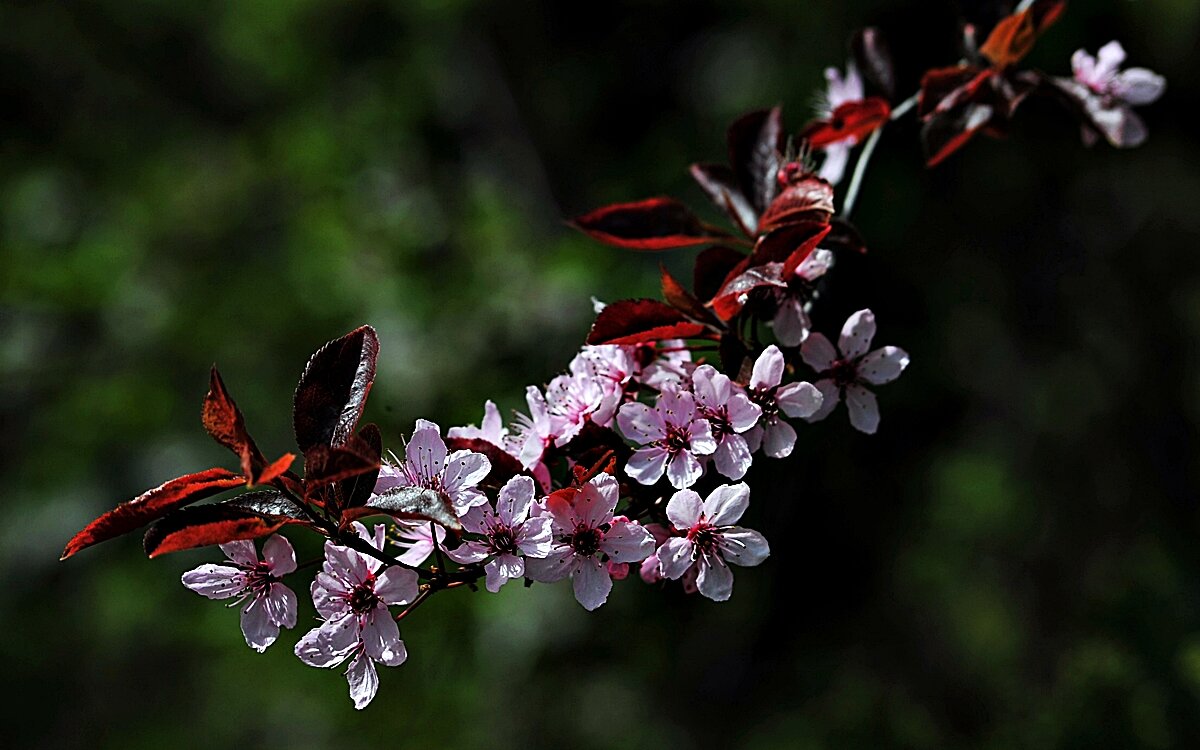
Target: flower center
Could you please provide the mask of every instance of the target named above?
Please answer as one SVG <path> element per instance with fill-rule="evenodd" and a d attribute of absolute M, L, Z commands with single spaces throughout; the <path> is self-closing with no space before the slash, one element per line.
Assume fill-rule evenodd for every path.
<path fill-rule="evenodd" d="M 491 546 L 494 552 L 498 554 L 516 554 L 518 550 L 514 533 L 512 529 L 506 526 L 497 525 L 491 533 Z"/>
<path fill-rule="evenodd" d="M 715 551 L 719 537 L 716 527 L 707 523 L 701 522 L 688 531 L 687 538 L 692 541 L 695 547 L 697 556 L 709 554 Z"/>
<path fill-rule="evenodd" d="M 778 183 L 780 187 L 785 187 L 791 184 L 805 173 L 804 167 L 802 163 L 795 161 L 784 164 L 778 171 L 776 177 Z"/>
<path fill-rule="evenodd" d="M 748 389 L 747 394 L 751 401 L 760 407 L 762 411 L 762 421 L 770 423 L 777 417 L 779 409 L 774 394 L 775 388 L 766 388 L 764 389 Z"/>
<path fill-rule="evenodd" d="M 687 450 L 690 446 L 690 433 L 684 428 L 674 425 L 668 425 L 666 431 L 666 435 L 662 442 L 663 447 L 671 454 L 677 454 Z"/>
<path fill-rule="evenodd" d="M 719 441 L 723 436 L 735 434 L 728 418 L 728 410 L 726 406 L 722 406 L 717 409 L 702 409 L 702 414 L 709 422 L 713 437 Z"/>
<path fill-rule="evenodd" d="M 598 552 L 603 535 L 597 528 L 579 527 L 566 540 L 577 555 L 585 557 L 593 556 Z"/>
<path fill-rule="evenodd" d="M 379 597 L 375 593 L 372 586 L 367 584 L 360 584 L 354 588 L 349 597 L 349 604 L 352 610 L 357 614 L 364 614 L 373 610 L 380 601 Z"/>
<path fill-rule="evenodd" d="M 858 378 L 857 368 L 855 362 L 851 360 L 840 359 L 834 362 L 829 371 L 829 376 L 840 388 L 857 382 Z"/>

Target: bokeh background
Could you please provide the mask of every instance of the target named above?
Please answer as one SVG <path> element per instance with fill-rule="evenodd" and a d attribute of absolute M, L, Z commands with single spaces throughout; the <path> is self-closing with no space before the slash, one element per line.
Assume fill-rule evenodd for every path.
<path fill-rule="evenodd" d="M 846 312 L 870 304 L 881 320 L 879 341 L 907 347 L 914 365 L 881 393 L 883 428 L 873 439 L 852 432 L 843 415 L 804 430 L 792 459 L 755 465 L 749 525 L 766 531 L 774 554 L 761 568 L 738 572 L 735 598 L 721 605 L 627 580 L 598 613 L 585 614 L 564 586 L 438 596 L 404 627 L 409 663 L 383 672 L 381 694 L 365 713 L 352 710 L 341 674 L 304 667 L 290 653 L 297 631 L 260 656 L 243 645 L 235 614 L 181 588 L 179 573 L 214 556 L 206 550 L 146 561 L 135 534 L 58 563 L 63 542 L 96 514 L 182 471 L 230 461 L 199 427 L 198 409 L 214 359 L 267 452 L 290 447 L 290 391 L 309 352 L 364 321 L 377 326 L 384 347 L 368 413 L 394 444 L 419 415 L 450 425 L 478 420 L 485 397 L 516 409 L 527 383 L 548 381 L 581 343 L 592 313 L 589 299 L 655 295 L 659 259 L 686 276 L 692 251 L 650 257 L 604 248 L 570 232 L 561 219 L 610 201 L 673 193 L 708 211 L 685 171 L 689 162 L 722 160 L 724 126 L 744 110 L 782 103 L 792 129 L 808 118 L 824 65 L 841 63 L 853 27 L 881 24 L 900 63 L 901 90 L 913 90 L 922 68 L 954 61 L 958 18 L 994 19 L 994 6 L 901 0 L 618 2 L 383 0 L 228 3 L 88 0 L 76 3 L 4 2 L 0 14 L 0 448 L 0 661 L 5 684 L 0 745 L 16 748 L 538 747 L 617 748 L 1183 748 L 1200 746 L 1200 510 L 1197 493 L 1200 356 L 1200 153 L 1187 116 L 1196 97 L 1200 6 L 1189 0 L 1077 2 L 1032 53 L 1030 64 L 1065 75 L 1071 51 L 1121 38 L 1134 61 L 1168 75 L 1167 96 L 1145 112 L 1152 139 L 1140 150 L 1083 149 L 1072 122 L 1050 102 L 1028 102 L 1009 141 L 979 140 L 936 171 L 924 171 L 911 119 L 886 132 L 855 216 L 873 251 L 843 268 L 817 328 L 833 332 Z"/>

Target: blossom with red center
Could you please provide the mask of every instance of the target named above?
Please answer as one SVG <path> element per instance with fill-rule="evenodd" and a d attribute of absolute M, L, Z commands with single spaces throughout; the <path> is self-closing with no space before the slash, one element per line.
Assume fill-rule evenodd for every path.
<path fill-rule="evenodd" d="M 740 479 L 746 474 L 752 462 L 751 453 L 743 435 L 757 424 L 762 412 L 761 407 L 751 402 L 741 387 L 710 365 L 701 365 L 693 374 L 693 391 L 698 412 L 708 423 L 717 447 L 711 456 L 717 471 L 731 479 Z"/>
<path fill-rule="evenodd" d="M 478 534 L 481 538 L 466 541 L 456 549 L 447 551 L 447 555 L 459 563 L 472 564 L 491 558 L 485 566 L 487 591 L 495 593 L 510 579 L 521 578 L 525 575 L 525 558 L 544 558 L 551 550 L 551 520 L 550 516 L 529 517 L 535 493 L 534 481 L 526 476 L 514 476 L 500 490 L 494 512 L 488 505 L 473 507 L 461 520 L 466 531 Z"/>
<path fill-rule="evenodd" d="M 374 492 L 380 494 L 398 487 L 416 486 L 435 490 L 449 499 L 457 513 L 461 515 L 471 507 L 488 502 L 486 496 L 476 485 L 485 478 L 491 469 L 490 460 L 482 454 L 464 450 L 449 453 L 437 424 L 424 420 L 417 420 L 415 431 L 405 450 L 405 460 L 403 464 L 384 463 L 380 469 Z"/>
<path fill-rule="evenodd" d="M 451 438 L 481 439 L 501 448 L 505 447 L 505 441 L 508 435 L 508 430 L 504 428 L 502 418 L 496 404 L 489 399 L 485 403 L 484 416 L 479 427 L 472 425 L 464 427 L 452 427 L 447 432 L 447 436 Z"/>
<path fill-rule="evenodd" d="M 224 543 L 219 547 L 233 565 L 205 564 L 183 574 L 182 581 L 184 586 L 210 599 L 220 600 L 238 597 L 234 604 L 246 601 L 241 611 L 241 629 L 248 645 L 261 653 L 277 639 L 281 627 L 295 627 L 297 615 L 297 600 L 293 591 L 281 582 L 282 576 L 294 572 L 297 566 L 293 549 L 287 539 L 273 534 L 263 545 L 263 559 L 259 559 L 254 543 L 248 540 Z"/>
<path fill-rule="evenodd" d="M 405 661 L 407 653 L 396 623 L 387 606 L 412 603 L 418 595 L 418 577 L 416 572 L 405 568 L 391 567 L 381 572 L 382 561 L 327 541 L 323 568 L 312 585 L 313 602 L 324 622 L 301 638 L 294 649 L 297 657 L 310 666 L 331 668 L 351 659 L 346 674 L 355 708 L 364 708 L 374 697 L 378 688 L 378 678 L 374 663 L 397 667 Z M 355 522 L 354 527 L 359 537 L 379 550 L 384 548 L 385 526 L 377 525 L 373 536 L 362 524 Z"/>
<path fill-rule="evenodd" d="M 621 407 L 617 417 L 618 426 L 626 437 L 641 446 L 633 454 L 626 464 L 625 470 L 628 475 L 642 484 L 651 485 L 657 482 L 665 472 L 672 486 L 679 489 L 691 486 L 703 475 L 703 467 L 697 457 L 711 455 L 717 450 L 718 444 L 714 438 L 708 421 L 697 411 L 693 394 L 685 391 L 677 392 L 668 390 L 661 393 L 654 408 L 638 402 L 630 402 Z"/>
<path fill-rule="evenodd" d="M 612 579 L 609 563 L 633 563 L 643 561 L 654 549 L 654 538 L 640 525 L 622 516 L 613 517 L 619 498 L 619 484 L 614 476 L 601 473 L 577 490 L 559 491 L 545 499 L 542 512 L 552 520 L 552 548 L 544 559 L 526 559 L 526 573 L 532 580 L 549 583 L 571 577 L 576 600 L 587 610 L 594 610 L 605 602 L 612 588 Z"/>
<path fill-rule="evenodd" d="M 864 385 L 881 385 L 895 380 L 909 364 L 909 355 L 899 347 L 887 346 L 868 352 L 876 331 L 875 317 L 868 308 L 852 314 L 843 326 L 836 351 L 828 339 L 820 333 L 813 333 L 802 346 L 801 355 L 805 362 L 822 377 L 815 383 L 823 397 L 820 409 L 805 418 L 811 422 L 823 419 L 831 413 L 841 398 L 845 399 L 851 423 L 856 429 L 868 434 L 876 432 L 880 419 L 875 395 Z"/>
<path fill-rule="evenodd" d="M 715 601 L 726 601 L 732 593 L 733 577 L 728 565 L 757 566 L 769 555 L 769 545 L 761 533 L 734 525 L 748 508 L 749 488 L 745 483 L 719 486 L 704 500 L 693 490 L 683 490 L 674 494 L 667 506 L 667 515 L 678 535 L 666 539 L 656 553 L 662 575 L 670 579 L 680 579 L 694 567 L 697 576 L 696 583 L 701 594 Z"/>
<path fill-rule="evenodd" d="M 436 545 L 441 546 L 444 541 L 446 532 L 444 527 L 425 521 L 398 520 L 393 527 L 393 542 L 404 551 L 396 558 L 401 562 L 411 566 L 418 566 L 424 563 L 434 551 L 436 533 Z"/>
<path fill-rule="evenodd" d="M 811 322 L 808 315 L 808 309 L 815 295 L 812 284 L 827 272 L 833 265 L 833 253 L 826 249 L 817 248 L 800 263 L 792 277 L 784 280 L 786 288 L 773 288 L 777 304 L 776 312 L 772 322 L 772 327 L 777 339 L 782 346 L 793 347 L 800 345 L 808 335 L 811 329 Z"/>
<path fill-rule="evenodd" d="M 790 455 L 796 440 L 795 430 L 781 418 L 781 414 L 794 418 L 806 418 L 817 412 L 822 402 L 822 395 L 811 383 L 801 381 L 781 385 L 786 363 L 778 346 L 770 345 L 762 352 L 754 364 L 747 392 L 749 399 L 761 408 L 761 416 L 757 424 L 744 434 L 751 453 L 762 447 L 767 456 L 774 458 L 782 458 Z"/>
<path fill-rule="evenodd" d="M 555 437 L 555 445 L 562 447 L 576 437 L 588 421 L 604 427 L 609 426 L 622 396 L 622 389 L 609 378 L 599 378 L 586 374 L 581 375 L 573 373 L 556 377 L 548 384 L 545 397 L 550 420 L 551 430 Z"/>
<path fill-rule="evenodd" d="M 1147 136 L 1146 125 L 1131 107 L 1149 104 L 1158 99 L 1165 90 L 1166 82 L 1163 77 L 1145 68 L 1120 69 L 1126 58 L 1125 50 L 1119 42 L 1113 41 L 1101 47 L 1095 58 L 1082 49 L 1076 51 L 1072 57 L 1073 78 L 1052 78 L 1054 84 L 1074 101 L 1082 111 L 1086 120 L 1083 131 L 1085 143 L 1092 144 L 1099 132 L 1115 147 L 1134 147 L 1144 142 Z"/>

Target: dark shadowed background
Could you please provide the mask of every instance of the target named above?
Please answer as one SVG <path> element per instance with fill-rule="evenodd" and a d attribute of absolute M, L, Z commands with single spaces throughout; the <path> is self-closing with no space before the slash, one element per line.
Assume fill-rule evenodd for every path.
<path fill-rule="evenodd" d="M 0 745 L 24 748 L 734 747 L 739 748 L 1183 748 L 1200 746 L 1200 558 L 1196 442 L 1200 411 L 1200 180 L 1197 139 L 1183 115 L 1196 100 L 1200 6 L 1188 0 L 1077 2 L 1034 50 L 1030 65 L 1067 75 L 1071 51 L 1120 38 L 1132 59 L 1169 77 L 1166 97 L 1145 111 L 1152 138 L 1136 152 L 1081 147 L 1074 124 L 1050 102 L 1028 102 L 1009 141 L 980 140 L 933 172 L 924 171 L 911 119 L 885 133 L 855 215 L 872 253 L 842 268 L 817 328 L 833 333 L 847 311 L 869 304 L 880 318 L 880 342 L 905 346 L 914 362 L 900 381 L 881 389 L 882 431 L 872 439 L 851 431 L 843 413 L 802 433 L 792 459 L 756 463 L 748 524 L 769 537 L 774 554 L 761 568 L 737 572 L 734 600 L 722 605 L 626 580 L 599 612 L 584 613 L 565 586 L 440 595 L 403 626 L 409 663 L 382 671 L 382 692 L 366 712 L 354 712 L 341 674 L 302 666 L 291 653 L 299 629 L 259 656 L 243 645 L 235 613 L 181 588 L 179 573 L 215 555 L 205 550 L 146 561 L 136 534 L 57 562 L 64 541 L 99 512 L 185 470 L 230 462 L 198 424 L 209 364 L 216 360 L 263 448 L 274 455 L 290 447 L 290 393 L 308 353 L 365 321 L 379 328 L 383 351 L 368 413 L 393 445 L 418 416 L 449 425 L 478 420 L 485 397 L 516 409 L 526 384 L 549 380 L 581 343 L 592 315 L 589 299 L 655 295 L 660 258 L 685 276 L 693 251 L 651 257 L 604 248 L 570 232 L 561 219 L 611 201 L 671 193 L 703 207 L 686 165 L 722 159 L 724 125 L 744 110 L 782 103 L 791 130 L 808 118 L 823 66 L 842 63 L 847 35 L 865 22 L 885 28 L 909 92 L 925 67 L 953 62 L 959 16 L 990 17 L 976 4 L 887 0 L 592 3 L 440 1 L 195 3 L 93 0 L 68 4 L 5 2 L 0 12 L 0 473 L 0 654 L 5 684 Z M 298 535 L 301 559 L 318 548 Z"/>

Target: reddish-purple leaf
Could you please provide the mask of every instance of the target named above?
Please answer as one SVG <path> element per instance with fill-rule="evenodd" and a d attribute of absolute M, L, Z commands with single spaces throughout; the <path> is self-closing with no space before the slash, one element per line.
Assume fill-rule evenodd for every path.
<path fill-rule="evenodd" d="M 466 450 L 485 455 L 490 463 L 491 469 L 486 477 L 482 480 L 481 484 L 497 489 L 514 476 L 521 475 L 528 475 L 520 461 L 509 454 L 500 447 L 490 442 L 480 438 L 456 438 L 452 437 L 445 440 L 447 446 L 451 451 L 460 450 Z"/>
<path fill-rule="evenodd" d="M 420 487 L 409 486 L 394 488 L 373 497 L 370 505 L 347 509 L 342 516 L 343 523 L 370 515 L 383 514 L 407 520 L 426 520 L 435 522 L 453 531 L 460 531 L 462 527 L 452 504 L 447 496 L 434 490 Z"/>
<path fill-rule="evenodd" d="M 291 453 L 286 453 L 274 462 L 264 467 L 260 473 L 250 479 L 249 484 L 254 485 L 264 485 L 269 484 L 289 470 L 295 459 L 295 455 Z"/>
<path fill-rule="evenodd" d="M 814 122 L 802 131 L 801 136 L 815 148 L 822 148 L 831 144 L 846 141 L 852 139 L 856 142 L 888 122 L 891 110 L 886 100 L 879 97 L 870 97 L 863 100 L 848 102 L 837 107 L 827 119 Z"/>
<path fill-rule="evenodd" d="M 809 221 L 828 222 L 835 210 L 833 187 L 825 180 L 814 174 L 809 173 L 792 180 L 772 203 L 760 218 L 759 232 L 767 232 L 788 222 Z"/>
<path fill-rule="evenodd" d="M 351 437 L 362 414 L 375 375 L 379 341 L 373 327 L 363 326 L 348 334 L 326 344 L 311 357 L 295 391 L 293 420 L 297 443 L 305 455 L 315 446 L 338 447 Z"/>
<path fill-rule="evenodd" d="M 749 266 L 756 266 L 771 262 L 786 262 L 798 249 L 806 248 L 805 255 L 815 249 L 831 230 L 830 223 L 816 221 L 801 221 L 785 224 L 761 237 L 750 257 Z"/>
<path fill-rule="evenodd" d="M 871 27 L 860 29 L 853 37 L 851 43 L 852 54 L 867 84 L 876 89 L 889 99 L 895 95 L 895 79 L 893 62 L 887 45 L 878 29 Z"/>
<path fill-rule="evenodd" d="M 657 197 L 640 201 L 606 206 L 574 219 L 571 224 L 595 239 L 622 248 L 653 251 L 703 244 L 724 238 L 727 234 L 706 225 L 687 207 L 672 198 Z"/>
<path fill-rule="evenodd" d="M 1039 35 L 1060 17 L 1066 6 L 1065 0 L 1038 0 L 1025 10 L 1002 19 L 993 29 L 979 51 L 985 57 L 998 69 L 1003 69 L 1013 66 L 1029 53 Z"/>
<path fill-rule="evenodd" d="M 289 518 L 280 516 L 268 516 L 220 504 L 214 504 L 182 509 L 161 519 L 147 530 L 143 542 L 147 555 L 152 558 L 171 552 L 241 540 L 256 539 L 273 533 L 283 526 L 292 522 Z"/>
<path fill-rule="evenodd" d="M 371 444 L 355 434 L 340 447 L 332 448 L 322 445 L 315 446 L 305 455 L 305 491 L 310 494 L 318 487 L 335 483 L 372 472 L 377 472 L 380 466 L 381 457 Z"/>
<path fill-rule="evenodd" d="M 243 416 L 233 399 L 228 393 L 215 364 L 210 371 L 210 388 L 205 397 L 202 412 L 202 421 L 205 428 L 212 437 L 239 457 L 244 475 L 249 478 L 265 464 L 265 458 L 245 428 Z"/>
<path fill-rule="evenodd" d="M 659 301 L 650 299 L 619 300 L 606 306 L 597 317 L 587 338 L 587 344 L 635 344 L 677 338 L 709 337 L 705 325 L 689 321 L 678 311 Z"/>
<path fill-rule="evenodd" d="M 72 538 L 63 552 L 61 559 L 66 559 L 85 548 L 134 530 L 182 506 L 244 484 L 245 480 L 242 476 L 221 468 L 213 468 L 205 471 L 187 475 L 174 479 L 131 500 L 100 516 Z"/>
<path fill-rule="evenodd" d="M 704 307 L 703 303 L 689 292 L 660 263 L 661 284 L 662 294 L 667 303 L 693 320 L 710 324 L 717 324 L 716 320 L 708 309 Z"/>
<path fill-rule="evenodd" d="M 736 250 L 722 246 L 715 246 L 703 250 L 696 258 L 693 275 L 693 287 L 696 297 L 702 300 L 711 300 L 717 293 L 735 268 L 746 259 L 746 255 Z"/>
<path fill-rule="evenodd" d="M 777 174 L 783 162 L 784 135 L 780 108 L 776 107 L 769 110 L 756 111 L 743 116 L 730 126 L 727 135 L 730 162 L 742 193 L 750 202 L 756 212 L 761 214 L 772 201 L 777 191 Z"/>
<path fill-rule="evenodd" d="M 359 430 L 360 449 L 366 456 L 374 458 L 375 466 L 372 470 L 353 476 L 342 481 L 340 489 L 343 507 L 354 507 L 364 505 L 370 497 L 378 478 L 379 466 L 383 452 L 382 439 L 378 426 L 372 423 L 366 425 Z"/>
<path fill-rule="evenodd" d="M 710 304 L 717 316 L 723 320 L 728 320 L 741 311 L 748 299 L 749 294 L 756 289 L 767 287 L 786 288 L 787 284 L 781 278 L 783 263 L 769 263 L 761 266 L 750 267 L 726 283 Z"/>
<path fill-rule="evenodd" d="M 733 171 L 728 167 L 720 165 L 702 164 L 693 164 L 690 168 L 690 173 L 712 202 L 727 214 L 741 232 L 749 237 L 753 237 L 757 226 L 759 211 L 755 209 L 743 192 Z"/>

